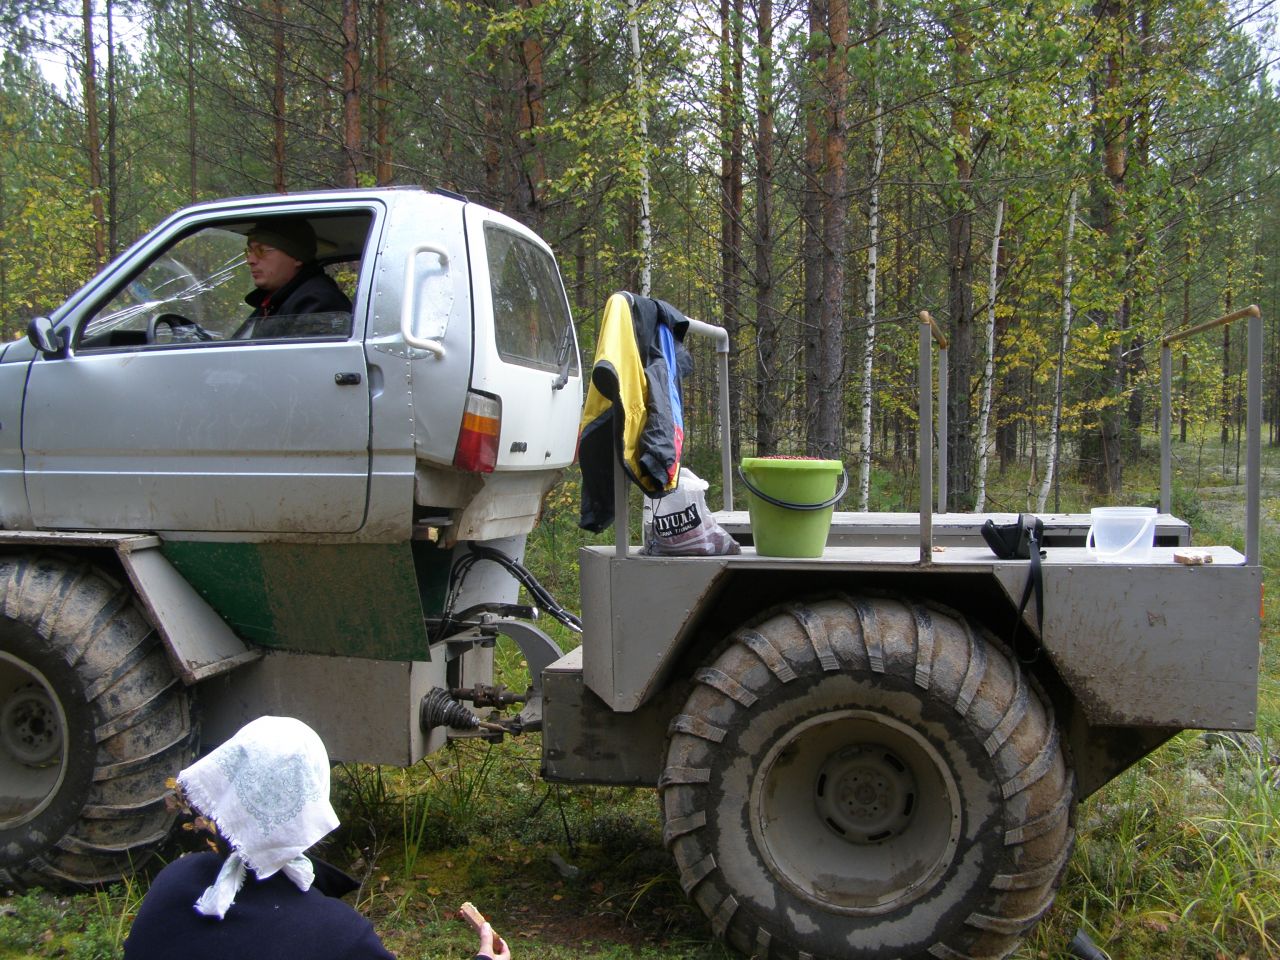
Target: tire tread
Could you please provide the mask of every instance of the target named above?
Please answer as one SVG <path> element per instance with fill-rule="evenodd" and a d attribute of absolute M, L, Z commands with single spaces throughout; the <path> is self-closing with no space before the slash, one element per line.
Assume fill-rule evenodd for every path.
<path fill-rule="evenodd" d="M 972 913 L 910 951 L 885 946 L 858 951 L 858 957 L 978 960 L 1006 956 L 1051 904 L 1072 850 L 1075 782 L 1066 764 L 1051 707 L 1008 652 L 992 638 L 979 634 L 963 616 L 932 602 L 891 597 L 852 595 L 805 604 L 790 604 L 732 634 L 727 648 L 694 675 L 698 683 L 681 713 L 670 723 L 666 766 L 658 782 L 665 821 L 663 839 L 677 861 L 682 887 L 693 892 L 716 933 L 752 956 L 802 957 L 801 947 L 779 938 L 779 927 L 741 905 L 714 854 L 714 834 L 737 824 L 708 828 L 707 811 L 715 804 L 716 756 L 724 739 L 758 709 L 762 697 L 802 676 L 815 677 L 837 671 L 888 676 L 926 692 L 929 698 L 961 718 L 992 767 L 992 785 L 1003 797 L 1002 855 L 988 879 L 975 888 Z"/>
<path fill-rule="evenodd" d="M 782 655 L 766 637 L 753 630 L 746 630 L 739 633 L 737 640 L 742 643 L 764 663 L 779 681 L 784 683 L 793 681 L 796 677 L 794 670 Z"/>
<path fill-rule="evenodd" d="M 57 689 L 57 695 L 87 704 L 94 745 L 91 757 L 73 762 L 92 762 L 86 796 L 55 798 L 54 803 L 73 804 L 60 818 L 62 835 L 47 837 L 40 848 L 22 846 L 24 859 L 8 868 L 17 879 L 29 882 L 88 885 L 111 881 L 141 864 L 152 847 L 168 836 L 175 815 L 165 807 L 166 781 L 194 759 L 199 741 L 188 693 L 174 675 L 159 637 L 130 590 L 96 567 L 74 559 L 36 552 L 0 556 L 0 614 L 22 628 L 42 652 L 67 664 L 75 689 Z M 35 832 L 23 832 L 27 845 L 38 843 Z"/>

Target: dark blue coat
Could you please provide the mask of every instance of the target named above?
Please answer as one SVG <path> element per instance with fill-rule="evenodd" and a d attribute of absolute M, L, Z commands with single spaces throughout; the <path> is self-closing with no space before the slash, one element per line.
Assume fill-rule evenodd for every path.
<path fill-rule="evenodd" d="M 250 319 L 278 315 L 295 315 L 324 312 L 350 312 L 352 308 L 351 302 L 334 281 L 315 262 L 303 265 L 291 280 L 280 289 L 271 294 L 258 288 L 252 291 L 243 299 L 254 309 Z"/>
<path fill-rule="evenodd" d="M 352 303 L 333 280 L 315 262 L 304 265 L 294 277 L 279 290 L 271 294 L 256 288 L 245 297 L 245 302 L 255 309 L 232 335 L 231 339 L 267 339 L 279 337 L 303 337 L 337 335 L 350 336 Z"/>
<path fill-rule="evenodd" d="M 281 872 L 261 882 L 249 871 L 244 885 L 223 920 L 204 916 L 194 910 L 194 903 L 217 876 L 223 858 L 211 852 L 188 854 L 168 865 L 156 877 L 144 899 L 124 948 L 124 960 L 157 960 L 180 957 L 184 960 L 227 960 L 234 957 L 261 960 L 395 960 L 383 946 L 371 923 L 345 902 L 322 892 L 316 884 L 304 894 Z M 324 868 L 317 863 L 317 877 L 324 876 Z"/>

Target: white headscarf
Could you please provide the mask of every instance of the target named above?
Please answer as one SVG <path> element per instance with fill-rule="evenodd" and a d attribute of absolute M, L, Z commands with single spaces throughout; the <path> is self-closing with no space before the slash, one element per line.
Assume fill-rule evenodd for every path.
<path fill-rule="evenodd" d="M 193 806 L 214 822 L 232 848 L 214 883 L 198 898 L 194 909 L 205 915 L 223 918 L 244 882 L 246 866 L 261 880 L 282 870 L 302 892 L 309 889 L 314 879 L 314 866 L 302 853 L 340 823 L 329 801 L 330 777 L 328 755 L 318 735 L 305 723 L 289 717 L 262 717 L 244 726 L 232 738 L 179 774 L 177 779 Z"/>

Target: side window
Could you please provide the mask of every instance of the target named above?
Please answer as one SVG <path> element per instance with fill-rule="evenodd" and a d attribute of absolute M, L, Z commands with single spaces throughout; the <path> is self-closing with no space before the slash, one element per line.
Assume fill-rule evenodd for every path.
<path fill-rule="evenodd" d="M 492 292 L 496 341 L 499 354 L 507 362 L 553 371 L 559 370 L 562 362 L 570 362 L 569 374 L 577 374 L 577 354 L 573 347 L 571 322 L 562 286 L 553 260 L 545 251 L 516 234 L 492 224 L 485 224 L 485 238 Z"/>
<path fill-rule="evenodd" d="M 79 352 L 286 339 L 347 339 L 352 335 L 352 300 L 371 216 L 361 211 L 340 216 L 269 218 L 205 226 L 182 237 L 154 257 L 82 325 L 75 344 Z M 271 258 L 279 258 L 278 246 L 292 245 L 301 230 L 307 241 L 277 267 Z"/>
<path fill-rule="evenodd" d="M 195 341 L 225 339 L 249 312 L 243 300 L 248 277 L 244 267 L 245 236 L 227 230 L 211 227 L 181 239 L 149 263 L 83 325 L 79 338 L 78 349 L 92 350 L 139 346 L 149 343 L 188 339 Z"/>

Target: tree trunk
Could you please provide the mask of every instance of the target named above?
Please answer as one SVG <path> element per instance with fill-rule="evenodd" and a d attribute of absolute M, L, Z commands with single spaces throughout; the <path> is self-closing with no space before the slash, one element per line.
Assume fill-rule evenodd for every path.
<path fill-rule="evenodd" d="M 273 185 L 276 192 L 282 193 L 287 191 L 286 164 L 286 124 L 285 119 L 286 97 L 284 18 L 285 14 L 283 0 L 274 0 L 272 29 L 273 79 L 272 115 L 273 125 Z"/>
<path fill-rule="evenodd" d="M 984 366 L 982 379 L 978 434 L 976 446 L 978 458 L 977 475 L 977 486 L 974 509 L 980 513 L 985 506 L 988 459 L 988 441 L 994 377 L 994 354 L 995 346 L 996 302 L 1001 234 L 1005 204 L 1003 196 L 997 203 L 993 232 L 988 282 L 987 315 L 985 330 Z"/>
<path fill-rule="evenodd" d="M 859 510 L 868 511 L 872 460 L 872 424 L 874 389 L 874 367 L 877 313 L 877 298 L 880 210 L 880 180 L 884 158 L 884 118 L 878 80 L 876 59 L 873 54 L 870 68 L 871 102 L 874 115 L 872 135 L 873 139 L 868 204 L 868 243 L 865 300 L 865 333 L 862 371 L 863 377 L 861 402 L 860 469 Z M 881 0 L 871 0 L 869 30 L 870 43 L 877 44 L 880 31 Z"/>
<path fill-rule="evenodd" d="M 521 90 L 517 135 L 515 141 L 516 168 L 514 172 L 516 179 L 515 206 L 517 217 L 537 232 L 542 229 L 542 189 L 547 177 L 540 139 L 544 115 L 544 53 L 542 39 L 530 23 L 536 18 L 528 16 L 518 50 Z M 543 0 L 519 0 L 519 7 L 528 14 L 539 6 Z M 645 228 L 646 211 L 641 211 L 641 234 Z"/>
<path fill-rule="evenodd" d="M 4 235 L 8 226 L 8 214 L 6 172 L 4 165 L 0 165 L 0 236 Z M 9 308 L 8 256 L 0 256 L 0 309 L 7 312 Z"/>
<path fill-rule="evenodd" d="M 195 202 L 199 196 L 198 179 L 195 65 L 194 32 L 194 0 L 186 0 L 185 12 L 186 100 L 187 142 L 189 194 L 190 202 Z"/>
<path fill-rule="evenodd" d="M 743 0 L 721 0 L 720 141 L 721 145 L 720 194 L 720 235 L 721 297 L 724 325 L 730 336 L 730 409 L 742 412 L 742 379 L 738 366 L 740 336 L 741 230 L 743 207 L 743 129 L 742 118 L 743 62 L 741 27 Z M 740 458 L 742 413 L 733 420 L 731 437 L 732 457 L 736 462 Z"/>
<path fill-rule="evenodd" d="M 757 22 L 758 66 L 757 114 L 755 154 L 756 164 L 756 226 L 755 249 L 756 277 L 756 450 L 757 456 L 769 456 L 778 453 L 781 406 L 777 382 L 779 378 L 779 322 L 776 315 L 773 272 L 774 241 L 772 220 L 774 180 L 773 53 L 772 0 L 758 0 Z"/>
<path fill-rule="evenodd" d="M 823 187 L 823 282 L 818 351 L 819 394 L 816 429 L 817 456 L 839 460 L 842 446 L 844 351 L 844 309 L 846 204 L 847 98 L 848 84 L 848 0 L 830 0 L 828 8 L 828 48 L 825 73 L 826 85 Z"/>
<path fill-rule="evenodd" d="M 1063 271 L 1062 322 L 1054 385 L 1054 394 L 1044 475 L 1036 504 L 1036 512 L 1043 512 L 1046 507 L 1048 496 L 1056 474 L 1060 446 L 1060 431 L 1064 392 L 1065 358 L 1068 352 L 1072 319 L 1073 259 L 1072 249 L 1077 203 L 1077 192 L 1074 188 L 1070 191 L 1063 257 Z"/>
<path fill-rule="evenodd" d="M 1180 418 L 1179 436 L 1180 442 L 1185 444 L 1187 440 L 1188 420 L 1187 413 L 1189 401 L 1188 392 L 1188 357 L 1184 348 L 1181 359 L 1180 408 Z"/>
<path fill-rule="evenodd" d="M 1188 357 L 1185 347 L 1181 351 L 1181 375 L 1179 409 L 1179 433 L 1180 443 L 1187 443 L 1188 420 Z M 1192 249 L 1191 237 L 1187 235 L 1182 290 L 1182 325 L 1184 329 L 1190 327 L 1191 313 L 1190 299 L 1191 291 Z"/>
<path fill-rule="evenodd" d="M 973 52 L 967 11 L 957 5 L 953 10 L 953 82 L 950 129 L 956 174 L 955 193 L 956 203 L 948 221 L 948 309 L 950 321 L 948 416 L 948 508 L 964 509 L 971 503 L 973 477 L 971 391 L 973 377 L 972 210 L 972 89 L 970 85 Z"/>
<path fill-rule="evenodd" d="M 92 238 L 94 268 L 100 267 L 106 261 L 106 217 L 103 194 L 101 151 L 96 84 L 96 60 L 93 27 L 93 0 L 83 0 L 82 12 L 84 65 L 82 84 L 86 122 L 85 150 L 88 169 L 93 226 Z"/>
<path fill-rule="evenodd" d="M 358 0 L 342 0 L 343 64 L 344 173 L 346 186 L 354 187 L 359 186 L 360 162 L 362 151 L 360 97 L 360 58 L 357 7 Z"/>
<path fill-rule="evenodd" d="M 1222 326 L 1222 342 L 1220 416 L 1221 426 L 1220 440 L 1225 452 L 1230 440 L 1231 412 L 1230 386 L 1231 350 L 1230 324 Z M 1226 312 L 1231 312 L 1230 301 L 1228 297 Z"/>
<path fill-rule="evenodd" d="M 822 113 L 822 86 L 819 80 L 823 56 L 820 44 L 826 28 L 826 0 L 809 0 L 805 117 L 804 180 L 801 215 L 803 225 L 804 305 L 803 338 L 805 377 L 805 451 L 814 456 L 818 449 L 817 417 L 820 389 L 819 362 L 819 334 L 822 324 L 823 279 L 824 257 L 822 227 L 823 206 L 821 188 L 823 148 L 820 124 Z"/>
<path fill-rule="evenodd" d="M 378 185 L 390 185 L 394 179 L 392 140 L 389 119 L 391 100 L 391 90 L 389 70 L 389 50 L 390 40 L 387 23 L 386 0 L 375 0 L 375 59 L 376 63 L 375 100 L 376 180 Z"/>
<path fill-rule="evenodd" d="M 1106 269 L 1117 289 L 1116 304 L 1107 323 L 1112 330 L 1123 332 L 1128 327 L 1129 301 L 1125 246 L 1124 202 L 1127 156 L 1128 117 L 1121 102 L 1124 64 L 1121 40 L 1126 31 L 1124 0 L 1097 0 L 1101 35 L 1112 39 L 1104 64 L 1100 102 L 1095 102 L 1102 151 L 1104 180 L 1102 201 L 1100 205 L 1101 227 L 1106 253 Z M 1117 337 L 1100 380 L 1101 395 L 1094 398 L 1099 409 L 1096 441 L 1086 448 L 1094 466 L 1092 484 L 1099 493 L 1115 496 L 1121 492 L 1123 484 L 1123 432 L 1125 417 L 1122 401 L 1126 390 L 1126 365 L 1122 339 Z"/>
<path fill-rule="evenodd" d="M 1139 93 L 1134 99 L 1132 122 L 1134 148 L 1126 164 L 1137 169 L 1140 177 L 1149 164 L 1153 122 L 1151 100 L 1151 68 L 1156 56 L 1157 39 L 1152 32 L 1151 0 L 1138 0 L 1137 25 L 1138 39 L 1135 84 Z M 1140 457 L 1145 395 L 1141 384 L 1147 368 L 1144 337 L 1140 331 L 1124 343 L 1125 383 L 1127 391 L 1126 428 L 1122 450 L 1125 459 L 1134 462 Z M 1124 281 L 1125 310 L 1123 331 L 1131 329 L 1138 265 L 1142 260 L 1146 243 L 1145 231 L 1140 227 L 1130 229 L 1125 246 Z"/>
<path fill-rule="evenodd" d="M 628 0 L 628 19 L 632 58 L 633 84 L 641 152 L 639 201 L 640 241 L 640 292 L 643 296 L 650 297 L 652 268 L 652 232 L 650 202 L 650 182 L 648 158 L 649 143 L 644 69 L 639 30 L 638 0 Z"/>
<path fill-rule="evenodd" d="M 118 232 L 119 210 L 117 131 L 117 76 L 115 50 L 113 0 L 106 0 L 105 6 L 107 55 L 107 149 L 106 153 L 107 187 L 106 192 L 107 252 L 108 258 L 114 258 L 118 250 Z"/>

